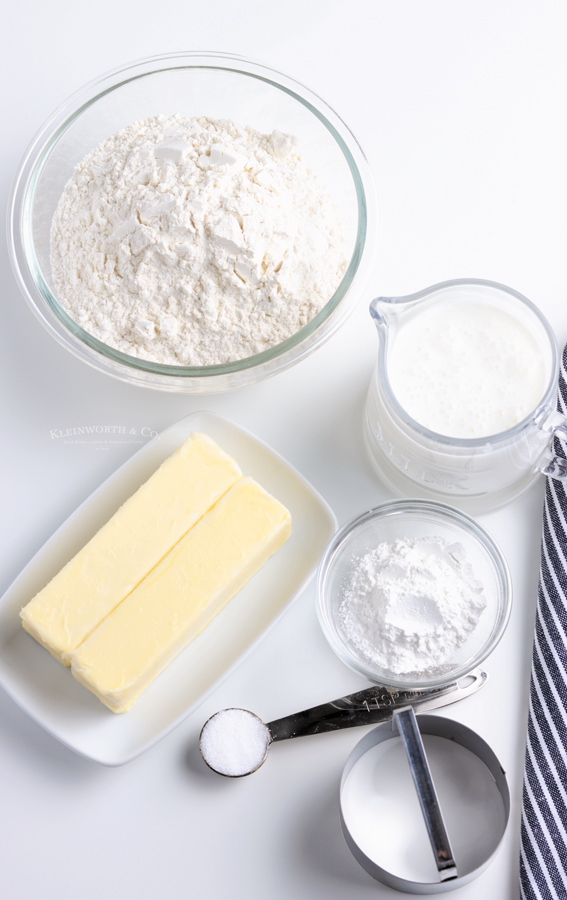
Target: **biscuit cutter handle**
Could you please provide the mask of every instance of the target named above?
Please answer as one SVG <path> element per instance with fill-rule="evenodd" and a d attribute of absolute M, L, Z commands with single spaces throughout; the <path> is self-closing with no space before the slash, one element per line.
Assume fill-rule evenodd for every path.
<path fill-rule="evenodd" d="M 418 797 L 441 882 L 457 878 L 457 869 L 426 755 L 421 735 L 413 707 L 408 707 L 394 711 L 393 722 L 401 737 Z"/>

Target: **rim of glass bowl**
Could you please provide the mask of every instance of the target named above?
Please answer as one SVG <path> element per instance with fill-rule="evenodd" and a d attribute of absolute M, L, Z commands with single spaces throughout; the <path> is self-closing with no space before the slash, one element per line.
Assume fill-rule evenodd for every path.
<path fill-rule="evenodd" d="M 317 579 L 318 600 L 317 605 L 318 618 L 325 636 L 334 652 L 347 666 L 373 683 L 377 683 L 399 690 L 432 688 L 445 685 L 464 677 L 485 660 L 494 650 L 504 633 L 511 613 L 512 587 L 508 566 L 502 552 L 492 537 L 473 518 L 451 506 L 440 502 L 411 499 L 407 500 L 390 501 L 370 509 L 348 521 L 333 537 L 325 550 L 320 562 Z M 496 570 L 500 586 L 500 613 L 496 620 L 489 638 L 477 656 L 448 675 L 428 678 L 418 681 L 405 680 L 401 681 L 385 676 L 378 676 L 348 644 L 337 637 L 340 632 L 328 601 L 328 578 L 338 554 L 351 535 L 361 526 L 369 521 L 385 518 L 390 516 L 416 513 L 427 512 L 442 520 L 449 520 L 478 540 L 488 553 Z"/>
<path fill-rule="evenodd" d="M 314 337 L 321 326 L 329 322 L 355 281 L 368 275 L 377 239 L 376 204 L 374 183 L 365 154 L 356 138 L 342 119 L 323 99 L 296 80 L 274 69 L 240 56 L 214 52 L 190 51 L 156 56 L 134 61 L 104 74 L 85 85 L 60 105 L 39 130 L 24 155 L 15 177 L 8 206 L 8 239 L 11 262 L 20 287 L 32 310 L 42 323 L 61 344 L 88 363 L 119 378 L 138 381 L 154 387 L 162 387 L 172 377 L 179 379 L 201 379 L 245 373 L 256 374 L 259 368 L 271 363 L 267 375 L 288 367 L 311 352 L 339 326 L 350 309 L 343 304 L 344 314 L 336 317 L 326 330 Z M 358 210 L 357 234 L 353 251 L 344 276 L 336 291 L 320 313 L 288 339 L 258 354 L 233 362 L 209 366 L 172 366 L 132 357 L 101 342 L 76 324 L 61 306 L 45 281 L 34 248 L 31 213 L 37 184 L 45 163 L 61 136 L 82 112 L 103 96 L 132 81 L 165 71 L 190 68 L 220 69 L 258 79 L 289 95 L 302 104 L 321 121 L 340 148 L 352 176 Z M 158 376 L 154 382 L 147 376 Z"/>
<path fill-rule="evenodd" d="M 422 425 L 407 413 L 394 394 L 389 378 L 387 361 L 389 340 L 388 329 L 378 328 L 379 341 L 381 348 L 378 358 L 378 370 L 381 387 L 392 410 L 405 425 L 422 437 L 434 443 L 459 448 L 472 449 L 485 446 L 488 442 L 502 444 L 514 441 L 532 422 L 539 412 L 548 409 L 550 405 L 555 409 L 555 399 L 559 369 L 559 354 L 555 334 L 548 320 L 534 303 L 517 291 L 503 284 L 483 279 L 465 278 L 450 280 L 436 284 L 404 297 L 382 298 L 376 299 L 396 305 L 409 304 L 449 288 L 471 286 L 487 287 L 511 296 L 529 309 L 539 321 L 548 339 L 551 353 L 551 369 L 549 378 L 543 394 L 534 410 L 518 423 L 505 431 L 476 438 L 456 438 L 433 431 Z M 370 305 L 370 316 L 379 324 L 378 314 Z"/>

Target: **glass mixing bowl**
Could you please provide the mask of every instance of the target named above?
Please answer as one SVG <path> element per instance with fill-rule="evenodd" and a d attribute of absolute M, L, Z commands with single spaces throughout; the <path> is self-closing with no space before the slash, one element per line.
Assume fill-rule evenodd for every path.
<path fill-rule="evenodd" d="M 382 684 L 394 690 L 421 689 L 440 686 L 463 677 L 473 670 L 493 651 L 503 634 L 510 616 L 512 591 L 510 576 L 506 562 L 499 548 L 487 532 L 469 516 L 445 504 L 420 500 L 403 500 L 385 503 L 349 521 L 332 539 L 321 560 L 318 576 L 318 614 L 323 631 L 333 650 L 346 665 L 373 682 Z M 354 561 L 381 543 L 410 538 L 417 539 L 434 536 L 462 545 L 476 578 L 482 582 L 487 603 L 476 627 L 439 674 L 399 675 L 376 667 L 348 642 L 340 625 L 339 610 L 344 585 Z"/>
<path fill-rule="evenodd" d="M 176 53 L 135 62 L 105 75 L 80 90 L 55 111 L 36 136 L 20 164 L 11 193 L 9 208 L 9 246 L 13 267 L 20 286 L 33 311 L 54 338 L 81 359 L 103 372 L 126 381 L 163 390 L 197 392 L 221 391 L 262 380 L 294 364 L 312 352 L 340 326 L 360 296 L 369 275 L 376 239 L 376 205 L 371 174 L 362 149 L 342 119 L 318 96 L 293 79 L 251 61 L 221 53 Z M 84 156 L 106 138 L 135 121 L 160 114 L 228 119 L 268 134 L 275 129 L 297 136 L 304 161 L 327 187 L 337 207 L 345 235 L 348 266 L 341 283 L 320 313 L 289 339 L 255 356 L 222 365 L 191 367 L 164 365 L 131 357 L 99 341 L 76 324 L 59 304 L 50 265 L 50 231 L 52 218 L 65 185 Z"/>

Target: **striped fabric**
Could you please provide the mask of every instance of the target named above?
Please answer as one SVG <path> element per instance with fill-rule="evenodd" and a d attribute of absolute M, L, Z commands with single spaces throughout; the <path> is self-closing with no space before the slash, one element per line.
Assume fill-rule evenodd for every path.
<path fill-rule="evenodd" d="M 522 900 L 567 900 L 567 503 L 566 482 L 548 478 L 545 497 L 541 562 L 534 644 L 524 781 L 520 860 L 520 883 Z M 558 410 L 567 415 L 567 346 L 563 353 L 558 394 Z M 556 438 L 555 453 L 565 459 L 565 448 Z"/>

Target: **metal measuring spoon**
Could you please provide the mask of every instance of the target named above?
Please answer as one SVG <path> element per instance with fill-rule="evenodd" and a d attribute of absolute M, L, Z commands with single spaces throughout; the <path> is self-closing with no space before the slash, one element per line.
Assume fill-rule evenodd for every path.
<path fill-rule="evenodd" d="M 250 711 L 239 709 L 221 710 L 210 717 L 204 725 L 200 737 L 200 751 L 205 762 L 214 772 L 229 777 L 242 777 L 255 771 L 264 763 L 273 742 L 352 727 L 376 724 L 391 719 L 395 711 L 407 708 L 422 711 L 434 709 L 460 700 L 475 692 L 485 684 L 488 676 L 482 669 L 476 669 L 464 678 L 440 687 L 422 690 L 394 690 L 378 685 L 318 706 L 266 723 Z"/>

